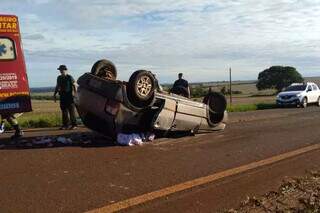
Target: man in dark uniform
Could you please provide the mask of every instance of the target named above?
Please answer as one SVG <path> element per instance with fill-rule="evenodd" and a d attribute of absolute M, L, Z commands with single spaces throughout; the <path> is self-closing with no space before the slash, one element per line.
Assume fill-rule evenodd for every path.
<path fill-rule="evenodd" d="M 187 97 L 190 98 L 190 90 L 189 86 L 188 81 L 185 80 L 181 77 L 183 77 L 183 73 L 179 73 L 178 76 L 178 80 L 175 81 L 173 87 L 174 88 L 182 88 L 186 91 L 185 93 L 187 94 L 182 94 L 182 95 Z"/>
<path fill-rule="evenodd" d="M 58 69 L 59 70 L 61 74 L 57 78 L 57 83 L 54 94 L 54 99 L 56 102 L 56 94 L 59 93 L 60 99 L 60 106 L 62 113 L 63 126 L 60 129 L 76 129 L 77 127 L 75 111 L 75 107 L 73 98 L 75 91 L 76 93 L 76 88 L 75 81 L 73 77 L 67 73 L 68 69 L 67 69 L 66 65 L 60 65 Z M 71 127 L 69 128 L 69 125 L 71 119 Z M 70 118 L 69 120 L 69 116 L 70 114 Z"/>

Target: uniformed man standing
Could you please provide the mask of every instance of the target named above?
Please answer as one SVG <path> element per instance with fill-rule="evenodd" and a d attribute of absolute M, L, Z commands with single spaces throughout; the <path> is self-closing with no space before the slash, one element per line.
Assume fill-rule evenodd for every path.
<path fill-rule="evenodd" d="M 58 68 L 61 74 L 57 78 L 57 83 L 54 94 L 54 99 L 56 102 L 56 94 L 59 93 L 60 99 L 60 106 L 62 113 L 63 126 L 59 129 L 76 129 L 77 127 L 75 111 L 75 107 L 73 98 L 76 91 L 76 87 L 74 78 L 70 75 L 68 74 L 68 70 L 66 66 L 67 65 L 60 65 Z M 70 120 L 71 122 L 71 126 L 69 128 Z M 70 115 L 70 119 L 69 118 Z"/>
<path fill-rule="evenodd" d="M 184 88 L 184 90 L 185 90 L 187 94 L 182 94 L 185 96 L 189 98 L 190 98 L 190 90 L 189 85 L 187 80 L 186 82 L 186 80 L 181 77 L 183 77 L 183 73 L 179 73 L 178 76 L 178 80 L 175 81 L 173 87 L 174 88 Z"/>

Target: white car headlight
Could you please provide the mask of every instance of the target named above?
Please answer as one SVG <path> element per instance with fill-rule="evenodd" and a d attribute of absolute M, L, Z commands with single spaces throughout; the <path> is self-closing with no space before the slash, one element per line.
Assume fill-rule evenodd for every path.
<path fill-rule="evenodd" d="M 300 98 L 302 95 L 303 94 L 297 94 L 296 97 Z"/>

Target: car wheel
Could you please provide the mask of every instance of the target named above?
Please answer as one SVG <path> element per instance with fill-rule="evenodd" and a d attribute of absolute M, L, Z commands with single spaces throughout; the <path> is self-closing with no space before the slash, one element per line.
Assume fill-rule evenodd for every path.
<path fill-rule="evenodd" d="M 115 66 L 111 61 L 104 59 L 97 61 L 93 66 L 91 70 L 91 74 L 95 75 L 99 77 L 104 78 L 111 80 L 116 80 L 117 76 L 117 70 Z"/>
<path fill-rule="evenodd" d="M 320 107 L 320 97 L 319 97 L 317 102 L 317 106 Z"/>
<path fill-rule="evenodd" d="M 215 92 L 210 92 L 204 97 L 203 102 L 209 106 L 209 110 L 207 115 L 208 117 L 209 124 L 212 126 L 214 126 L 222 121 L 224 117 L 224 113 L 227 107 L 227 102 L 225 97 L 223 94 Z"/>
<path fill-rule="evenodd" d="M 155 84 L 155 80 L 154 76 L 150 71 L 142 70 L 138 70 L 132 74 L 129 80 L 127 91 L 129 101 L 135 106 L 138 107 L 144 107 L 149 106 L 152 102 L 154 98 Z"/>
<path fill-rule="evenodd" d="M 307 107 L 308 102 L 306 97 L 304 98 L 303 99 L 303 100 L 301 104 L 302 107 L 305 108 Z"/>

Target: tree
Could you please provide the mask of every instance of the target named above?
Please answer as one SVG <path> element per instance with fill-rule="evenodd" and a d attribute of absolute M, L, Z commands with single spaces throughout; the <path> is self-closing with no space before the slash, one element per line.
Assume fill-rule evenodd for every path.
<path fill-rule="evenodd" d="M 269 89 L 276 89 L 278 93 L 279 92 L 284 88 L 289 86 L 290 84 L 295 83 L 302 83 L 304 80 L 301 75 L 296 69 L 296 68 L 288 66 L 273 66 L 259 73 L 258 80 L 256 86 L 258 90 Z"/>
<path fill-rule="evenodd" d="M 191 92 L 192 96 L 192 97 L 196 98 L 203 97 L 207 94 L 208 90 L 205 88 L 201 86 L 195 86 L 197 87 L 193 87 Z"/>

